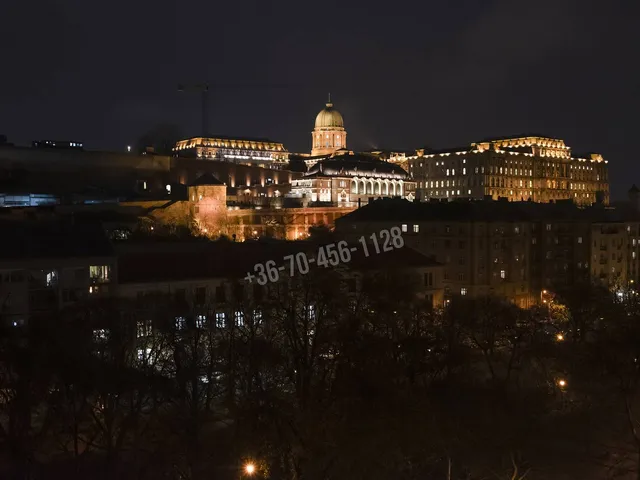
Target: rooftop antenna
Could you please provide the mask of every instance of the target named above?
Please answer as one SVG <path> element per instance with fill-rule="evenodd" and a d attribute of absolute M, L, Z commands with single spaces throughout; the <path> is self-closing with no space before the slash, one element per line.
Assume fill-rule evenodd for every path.
<path fill-rule="evenodd" d="M 327 106 L 332 106 L 331 98 L 331 94 L 329 92 L 328 95 L 328 99 Z"/>

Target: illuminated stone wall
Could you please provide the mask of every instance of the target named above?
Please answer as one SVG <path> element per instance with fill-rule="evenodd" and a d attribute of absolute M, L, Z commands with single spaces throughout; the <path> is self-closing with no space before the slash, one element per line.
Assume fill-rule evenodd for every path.
<path fill-rule="evenodd" d="M 171 227 L 189 227 L 196 233 L 216 238 L 223 235 L 230 237 L 234 235 L 237 241 L 263 237 L 294 240 L 307 238 L 310 227 L 322 225 L 332 228 L 336 219 L 353 211 L 355 208 L 335 207 L 282 208 L 242 208 L 235 206 L 226 206 L 226 186 L 214 185 L 189 187 L 189 200 L 173 202 L 148 202 L 140 207 L 146 206 L 148 214 L 160 224 Z M 139 206 L 133 203 L 128 203 L 129 207 Z"/>
<path fill-rule="evenodd" d="M 332 207 L 312 207 L 308 208 L 254 209 L 243 209 L 229 208 L 227 215 L 227 227 L 231 233 L 235 233 L 237 240 L 241 241 L 252 238 L 268 237 L 291 240 L 295 240 L 307 238 L 310 227 L 324 225 L 333 229 L 335 220 L 351 212 L 354 208 Z"/>
<path fill-rule="evenodd" d="M 226 201 L 226 191 L 227 189 L 225 185 L 200 185 L 189 187 L 188 191 L 189 197 L 189 214 L 194 223 L 194 227 L 206 234 L 217 236 L 221 234 L 226 234 L 225 227 L 227 214 Z"/>
<path fill-rule="evenodd" d="M 270 163 L 275 166 L 286 163 L 289 157 L 289 153 L 282 143 L 267 140 L 218 137 L 205 138 L 201 137 L 195 137 L 177 142 L 174 151 L 178 154 L 189 152 L 202 159 L 212 159 L 243 164 L 256 164 L 269 167 Z"/>
<path fill-rule="evenodd" d="M 609 183 L 607 163 L 600 154 L 592 154 L 585 158 L 572 156 L 570 148 L 561 140 L 538 137 L 525 137 L 517 139 L 505 139 L 472 144 L 471 148 L 434 153 L 417 152 L 422 154 L 409 158 L 409 171 L 418 183 L 418 198 L 470 198 L 481 199 L 488 195 L 495 199 L 503 197 L 513 201 L 530 201 L 546 203 L 552 201 L 571 199 L 579 205 L 589 205 L 596 202 L 600 195 L 604 204 L 609 204 Z"/>
<path fill-rule="evenodd" d="M 330 177 L 326 176 L 306 177 L 293 181 L 291 189 L 292 194 L 300 197 L 305 196 L 310 202 L 330 202 L 336 205 L 343 205 L 349 207 L 366 204 L 371 198 L 394 197 L 406 198 L 411 201 L 415 198 L 416 182 L 408 180 L 400 180 L 372 177 L 364 175 L 360 177 L 340 176 Z"/>
<path fill-rule="evenodd" d="M 346 139 L 347 133 L 343 127 L 339 127 L 316 127 L 312 133 L 312 143 L 313 147 L 311 152 L 311 156 L 332 154 L 338 150 L 346 148 Z"/>

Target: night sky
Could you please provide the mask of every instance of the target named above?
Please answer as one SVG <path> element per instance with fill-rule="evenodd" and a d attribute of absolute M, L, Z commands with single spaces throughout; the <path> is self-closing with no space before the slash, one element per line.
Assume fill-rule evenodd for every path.
<path fill-rule="evenodd" d="M 610 162 L 613 198 L 622 198 L 631 182 L 640 182 L 640 163 L 637 157 L 640 74 L 640 2 L 611 0 L 464 0 L 408 2 L 398 1 L 236 1 L 172 0 L 89 2 L 82 0 L 11 0 L 0 9 L 0 132 L 19 145 L 38 139 L 79 140 L 90 149 L 121 150 L 157 123 L 177 124 L 186 136 L 200 133 L 200 105 L 198 95 L 177 93 L 176 84 L 207 81 L 214 88 L 210 96 L 210 130 L 215 133 L 269 138 L 283 142 L 291 152 L 309 152 L 313 121 L 330 91 L 337 109 L 344 115 L 350 149 L 412 149 L 426 145 L 436 148 L 463 146 L 483 138 L 525 133 L 539 133 L 564 139 L 576 154 L 592 151 L 601 152 Z"/>

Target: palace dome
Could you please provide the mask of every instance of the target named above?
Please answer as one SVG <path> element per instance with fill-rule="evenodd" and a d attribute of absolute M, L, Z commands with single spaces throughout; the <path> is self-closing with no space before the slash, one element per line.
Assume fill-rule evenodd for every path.
<path fill-rule="evenodd" d="M 325 108 L 319 112 L 316 118 L 315 123 L 315 128 L 340 127 L 344 127 L 344 123 L 342 115 L 338 111 L 333 108 L 333 104 L 330 102 L 328 102 Z"/>

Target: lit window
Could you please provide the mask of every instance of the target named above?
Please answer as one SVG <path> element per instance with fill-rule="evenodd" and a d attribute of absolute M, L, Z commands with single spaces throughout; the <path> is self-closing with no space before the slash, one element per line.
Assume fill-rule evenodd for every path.
<path fill-rule="evenodd" d="M 168 194 L 171 194 L 171 185 L 167 184 L 166 186 L 166 190 Z"/>
<path fill-rule="evenodd" d="M 137 338 L 140 338 L 145 337 L 151 335 L 152 331 L 151 322 L 150 320 L 145 320 L 137 322 Z"/>
<path fill-rule="evenodd" d="M 514 228 L 514 232 L 515 234 L 519 234 L 520 233 L 520 229 L 519 226 L 515 226 Z"/>
<path fill-rule="evenodd" d="M 506 272 L 505 270 L 501 270 L 500 273 L 500 277 L 503 279 L 507 278 L 506 277 Z"/>
<path fill-rule="evenodd" d="M 546 224 L 546 229 L 547 231 L 551 231 L 551 226 L 552 228 L 551 224 Z"/>
<path fill-rule="evenodd" d="M 578 241 L 579 244 L 582 244 L 582 237 L 578 237 L 577 241 Z"/>
<path fill-rule="evenodd" d="M 467 295 L 467 289 L 466 287 L 462 287 L 460 291 L 460 294 L 464 296 Z"/>
<path fill-rule="evenodd" d="M 466 175 L 466 168 L 463 168 L 462 170 L 462 174 L 465 175 Z"/>
<path fill-rule="evenodd" d="M 177 316 L 179 317 L 175 317 L 175 326 L 176 330 L 182 330 L 186 328 L 186 318 L 181 316 Z"/>
<path fill-rule="evenodd" d="M 106 329 L 94 329 L 93 332 L 93 338 L 95 342 L 98 342 L 103 341 L 107 339 L 108 333 Z"/>
<path fill-rule="evenodd" d="M 240 327 L 244 326 L 244 315 L 242 311 L 235 311 L 234 317 L 235 321 L 235 325 L 238 327 Z"/>
<path fill-rule="evenodd" d="M 201 328 L 205 328 L 206 323 L 206 319 L 207 319 L 206 315 L 197 315 L 196 320 L 196 328 L 203 329 Z"/>
<path fill-rule="evenodd" d="M 147 359 L 148 359 L 151 353 L 151 348 L 147 348 L 145 349 L 138 349 L 137 354 L 138 352 L 138 360 L 142 362 L 143 362 Z"/>
<path fill-rule="evenodd" d="M 95 281 L 100 282 L 108 282 L 110 277 L 110 266 L 90 266 L 89 269 L 90 278 Z"/>
<path fill-rule="evenodd" d="M 308 319 L 311 320 L 315 320 L 315 306 L 313 305 L 309 305 L 307 308 L 308 315 Z"/>
<path fill-rule="evenodd" d="M 258 309 L 255 309 L 253 315 L 254 323 L 257 324 L 261 324 L 263 319 L 262 311 Z"/>
<path fill-rule="evenodd" d="M 401 227 L 402 232 L 407 232 L 408 230 L 407 231 L 407 227 L 408 229 L 407 224 L 402 224 Z"/>
<path fill-rule="evenodd" d="M 46 274 L 46 284 L 48 288 L 57 284 L 57 272 L 55 271 L 51 271 Z"/>
<path fill-rule="evenodd" d="M 222 312 L 219 312 L 215 314 L 216 328 L 225 328 L 226 314 Z"/>
<path fill-rule="evenodd" d="M 419 231 L 419 225 L 415 224 L 413 226 L 413 231 L 414 233 L 418 233 Z"/>

